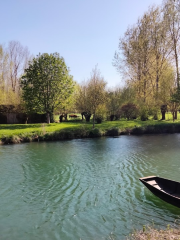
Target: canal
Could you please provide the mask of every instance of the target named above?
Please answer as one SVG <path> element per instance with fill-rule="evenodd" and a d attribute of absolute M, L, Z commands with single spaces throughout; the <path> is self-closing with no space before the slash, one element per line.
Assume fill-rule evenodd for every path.
<path fill-rule="evenodd" d="M 143 225 L 148 224 L 165 228 L 168 224 L 177 228 L 180 222 L 180 209 L 166 203 L 151 194 L 138 179 L 143 176 L 154 175 L 180 181 L 180 134 L 163 135 L 123 136 L 116 138 L 84 139 L 67 141 L 32 143 L 0 146 L 0 239 L 27 240 L 41 239 L 46 240 L 76 240 L 123 239 L 135 229 L 142 229 Z"/>

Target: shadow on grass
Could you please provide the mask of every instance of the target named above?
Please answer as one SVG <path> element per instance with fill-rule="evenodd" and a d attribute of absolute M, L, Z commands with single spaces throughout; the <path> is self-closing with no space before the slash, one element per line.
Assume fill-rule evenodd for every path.
<path fill-rule="evenodd" d="M 44 127 L 48 132 L 48 129 L 51 130 L 50 128 L 52 128 L 52 132 L 54 130 L 58 130 L 59 127 L 59 130 L 64 129 L 70 129 L 68 130 L 79 128 L 81 126 L 87 125 L 91 126 L 91 123 L 81 122 L 83 121 L 79 122 L 73 121 L 68 121 L 70 122 L 54 123 L 47 124 L 47 123 L 29 124 L 0 124 L 0 130 L 24 130 L 29 129 L 33 131 L 33 130 L 37 130 L 39 127 L 39 130 Z"/>
<path fill-rule="evenodd" d="M 129 120 L 131 121 L 123 120 L 124 119 L 117 121 L 107 121 L 103 122 L 100 124 L 96 124 L 95 127 L 103 131 L 107 131 L 112 129 L 113 127 L 113 133 L 118 127 L 121 131 L 125 131 L 127 129 L 135 129 L 131 132 L 134 134 L 149 133 L 160 132 L 158 133 L 167 132 L 180 132 L 180 123 L 178 122 L 157 121 L 153 121 L 151 120 L 143 122 L 139 120 Z M 87 130 L 91 130 L 92 128 L 92 122 L 88 122 L 82 121 L 78 122 L 74 121 L 67 121 L 69 122 L 56 123 L 46 124 L 48 123 L 30 124 L 0 124 L 0 131 L 19 130 L 23 133 L 28 132 L 42 131 L 45 132 L 58 132 L 64 130 L 62 129 L 66 129 L 66 131 L 71 131 L 76 130 L 83 127 Z"/>
<path fill-rule="evenodd" d="M 0 124 L 0 130 L 7 130 L 11 129 L 9 130 L 25 129 L 32 128 L 32 129 L 34 128 L 41 127 L 41 124 Z"/>

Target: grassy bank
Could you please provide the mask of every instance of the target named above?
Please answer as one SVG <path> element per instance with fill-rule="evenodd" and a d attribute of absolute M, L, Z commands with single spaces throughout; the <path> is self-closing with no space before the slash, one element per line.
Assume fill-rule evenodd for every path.
<path fill-rule="evenodd" d="M 106 136 L 118 136 L 124 134 L 132 134 L 136 135 L 145 134 L 168 133 L 180 133 L 180 121 L 172 122 L 171 120 L 167 121 L 158 121 L 150 120 L 146 121 L 134 120 L 129 121 L 125 120 L 120 120 L 118 121 L 106 121 L 100 124 L 96 124 L 95 129 L 92 129 L 92 122 L 88 123 L 79 121 L 70 121 L 61 123 L 43 124 L 0 124 L 0 138 L 1 144 L 15 143 L 35 141 L 47 141 L 68 139 L 81 138 L 88 138 Z"/>

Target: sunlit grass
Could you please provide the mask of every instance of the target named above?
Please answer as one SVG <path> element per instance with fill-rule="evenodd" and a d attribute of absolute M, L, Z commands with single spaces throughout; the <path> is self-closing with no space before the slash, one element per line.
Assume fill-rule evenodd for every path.
<path fill-rule="evenodd" d="M 43 133 L 58 132 L 61 130 L 65 130 L 70 131 L 78 129 L 83 127 L 84 129 L 88 130 L 92 129 L 92 122 L 88 123 L 80 121 L 71 121 L 67 122 L 57 123 L 45 124 L 47 123 L 39 124 L 0 124 L 0 139 L 4 136 L 8 136 L 19 135 L 26 133 L 26 134 L 31 133 Z M 119 128 L 122 132 L 126 129 L 131 129 L 135 127 L 143 127 L 151 125 L 161 125 L 161 126 L 173 123 L 172 119 L 170 117 L 171 115 L 169 114 L 169 119 L 168 117 L 166 121 L 156 120 L 141 121 L 139 120 L 130 120 L 128 121 L 124 119 L 122 119 L 118 121 L 105 121 L 100 124 L 96 124 L 95 127 L 103 131 L 105 131 L 112 128 Z M 174 123 L 175 124 L 180 122 L 179 120 L 176 120 Z M 180 116 L 177 118 L 180 119 Z"/>
<path fill-rule="evenodd" d="M 0 124 L 0 138 L 5 135 L 6 136 L 19 135 L 25 133 L 44 132 L 52 132 L 59 131 L 63 129 L 72 129 L 80 127 L 83 124 L 79 122 L 80 123 L 74 122 L 75 123 L 69 122 L 65 122 L 67 123 L 57 123 L 45 124 L 47 123 L 39 124 Z"/>
<path fill-rule="evenodd" d="M 92 129 L 92 119 L 88 124 L 85 120 L 81 121 L 80 114 L 78 119 L 72 119 L 66 122 L 46 124 L 47 123 L 37 124 L 0 124 L 0 142 L 7 143 L 12 143 L 28 141 L 46 141 L 57 140 L 78 138 L 87 137 L 112 136 L 117 136 L 121 134 L 132 134 L 155 133 L 169 133 L 180 132 L 180 115 L 178 112 L 178 119 L 174 123 L 172 119 L 172 114 L 168 113 L 165 121 L 155 120 L 151 117 L 148 121 L 140 121 L 139 119 L 126 121 L 128 120 L 123 119 L 116 121 L 104 121 L 100 124 L 95 124 L 95 130 Z M 159 117 L 160 120 L 160 114 Z"/>

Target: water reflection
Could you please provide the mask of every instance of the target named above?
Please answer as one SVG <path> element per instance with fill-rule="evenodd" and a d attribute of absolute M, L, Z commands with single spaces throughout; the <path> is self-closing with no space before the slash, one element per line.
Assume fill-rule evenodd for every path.
<path fill-rule="evenodd" d="M 88 139 L 59 142 L 23 144 L 8 146 L 0 146 L 0 180 L 1 184 L 0 195 L 0 206 L 1 210 L 0 221 L 0 231 L 3 239 L 81 239 L 108 239 L 108 236 L 115 236 L 119 239 L 123 239 L 127 235 L 135 228 L 142 228 L 143 224 L 153 223 L 160 226 L 165 226 L 168 224 L 176 225 L 179 221 L 180 210 L 162 201 L 153 195 L 140 183 L 138 179 L 143 176 L 152 175 L 158 175 L 179 181 L 179 174 L 180 164 L 179 160 L 180 154 L 179 152 L 180 134 L 168 135 L 144 136 L 137 137 L 133 136 L 122 136 L 117 138 Z"/>

